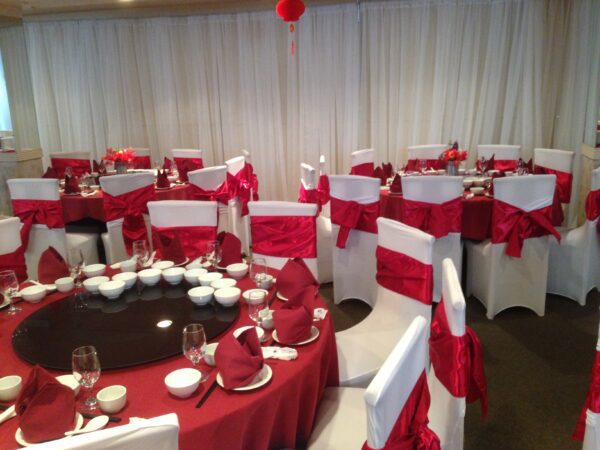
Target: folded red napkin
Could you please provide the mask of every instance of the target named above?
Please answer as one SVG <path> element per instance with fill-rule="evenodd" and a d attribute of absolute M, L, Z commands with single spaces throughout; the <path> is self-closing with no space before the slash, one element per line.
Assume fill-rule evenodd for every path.
<path fill-rule="evenodd" d="M 273 313 L 273 319 L 278 341 L 285 344 L 295 344 L 306 340 L 310 337 L 313 320 L 314 300 L 314 289 L 310 286 L 305 288 L 290 298 L 282 308 Z"/>
<path fill-rule="evenodd" d="M 166 170 L 158 170 L 157 174 L 156 187 L 161 188 L 169 188 L 170 186 L 170 182 L 168 179 Z"/>
<path fill-rule="evenodd" d="M 531 158 L 530 158 L 528 162 L 526 164 L 526 168 L 528 172 L 529 173 L 533 173 L 533 162 Z"/>
<path fill-rule="evenodd" d="M 63 437 L 65 432 L 73 429 L 75 420 L 75 395 L 72 389 L 60 383 L 44 369 L 35 365 L 16 400 L 15 409 L 23 436 L 27 442 L 35 443 Z"/>
<path fill-rule="evenodd" d="M 386 163 L 382 164 L 383 171 L 386 178 L 391 178 L 393 174 L 393 167 L 391 163 Z"/>
<path fill-rule="evenodd" d="M 230 264 L 238 263 L 242 262 L 241 249 L 241 242 L 239 238 L 231 233 L 223 231 L 218 234 L 217 239 L 220 245 L 222 253 L 222 258 L 220 264 L 221 267 L 225 267 Z"/>
<path fill-rule="evenodd" d="M 172 167 L 172 162 L 169 158 L 165 157 L 164 156 L 163 166 L 163 170 L 165 170 L 169 173 Z"/>
<path fill-rule="evenodd" d="M 67 194 L 75 193 L 79 193 L 80 191 L 78 178 L 75 176 L 71 176 L 65 175 L 65 185 L 64 192 Z"/>
<path fill-rule="evenodd" d="M 318 293 L 319 283 L 314 277 L 312 273 L 301 257 L 288 260 L 281 270 L 277 278 L 278 291 L 286 298 L 290 299 L 308 286 L 312 287 L 314 297 Z"/>
<path fill-rule="evenodd" d="M 176 264 L 180 264 L 186 261 L 186 257 L 185 252 L 181 245 L 180 239 L 176 236 L 172 238 L 163 234 L 161 234 L 159 238 L 160 246 L 160 252 L 157 252 L 159 257 L 164 260 L 172 261 Z"/>
<path fill-rule="evenodd" d="M 226 389 L 232 389 L 250 384 L 256 376 L 263 369 L 264 361 L 262 351 L 255 328 L 253 327 L 243 332 L 236 338 L 231 334 L 226 335 L 219 344 L 215 353 L 215 363 L 220 373 L 223 380 L 223 384 Z"/>
<path fill-rule="evenodd" d="M 38 278 L 40 283 L 47 284 L 53 284 L 56 279 L 69 276 L 69 268 L 66 262 L 62 256 L 54 247 L 50 246 L 41 254 L 38 264 Z"/>
<path fill-rule="evenodd" d="M 402 191 L 401 176 L 398 174 L 396 174 L 393 179 L 392 183 L 390 187 L 390 192 L 400 194 L 402 193 Z"/>
<path fill-rule="evenodd" d="M 42 176 L 42 178 L 51 179 L 57 179 L 58 177 L 58 175 L 56 171 L 53 167 L 48 167 L 46 171 Z"/>
<path fill-rule="evenodd" d="M 479 160 L 476 161 L 476 169 L 483 172 L 483 171 L 494 170 L 495 160 L 495 154 L 486 162 L 485 167 L 482 167 L 482 166 Z"/>
<path fill-rule="evenodd" d="M 382 167 L 375 167 L 373 177 L 378 179 L 379 177 L 381 186 L 385 186 L 386 184 L 387 177 L 385 176 L 384 171 Z"/>

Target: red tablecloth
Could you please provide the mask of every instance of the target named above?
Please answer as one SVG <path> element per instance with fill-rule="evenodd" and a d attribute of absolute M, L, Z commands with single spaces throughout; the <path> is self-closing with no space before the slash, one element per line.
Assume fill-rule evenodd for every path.
<path fill-rule="evenodd" d="M 306 442 L 310 435 L 321 394 L 326 386 L 338 385 L 338 369 L 335 336 L 329 313 L 324 321 L 313 322 L 320 329 L 320 335 L 316 341 L 297 348 L 299 355 L 296 361 L 265 360 L 273 370 L 273 377 L 267 385 L 257 390 L 244 393 L 228 392 L 218 387 L 200 409 L 196 409 L 195 405 L 215 378 L 217 370 L 202 364 L 201 370 L 209 372 L 209 378 L 189 399 L 178 399 L 169 394 L 163 382 L 164 377 L 174 369 L 192 366 L 183 355 L 133 368 L 103 372 L 94 390 L 120 383 L 128 388 L 128 400 L 125 409 L 117 415 L 123 418 L 122 424 L 126 424 L 129 417 L 153 417 L 172 412 L 177 413 L 180 424 L 180 436 L 179 441 L 181 449 L 241 449 L 295 448 L 298 443 Z M 12 317 L 0 310 L 0 376 L 15 374 L 26 379 L 31 367 L 14 353 L 11 343 L 11 335 L 18 324 L 31 313 L 50 302 L 59 301 L 64 298 L 64 294 L 55 293 L 47 297 L 39 304 L 33 305 L 22 302 L 23 312 Z M 14 437 L 19 421 L 14 418 L 0 426 L 0 448 L 5 449 L 18 448 Z M 239 319 L 230 328 L 230 332 L 238 327 L 251 324 L 243 299 Z M 237 284 L 243 290 L 254 287 L 247 277 Z M 271 308 L 278 309 L 283 303 L 276 299 Z"/>
<path fill-rule="evenodd" d="M 72 196 L 61 193 L 61 201 L 63 210 L 63 214 L 65 223 L 71 223 L 82 219 L 89 218 L 95 219 L 101 221 L 105 221 L 103 205 L 103 195 L 102 191 L 98 191 L 93 195 L 84 197 L 80 195 L 76 195 Z M 185 200 L 189 199 L 189 184 L 175 186 L 166 190 L 155 190 L 156 200 Z"/>

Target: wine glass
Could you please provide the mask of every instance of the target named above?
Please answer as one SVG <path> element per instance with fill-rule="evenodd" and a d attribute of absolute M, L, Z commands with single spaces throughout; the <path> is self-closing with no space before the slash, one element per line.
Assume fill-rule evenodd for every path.
<path fill-rule="evenodd" d="M 0 272 L 0 290 L 9 303 L 9 308 L 7 312 L 10 316 L 16 314 L 21 311 L 21 308 L 15 306 L 12 302 L 12 297 L 18 293 L 19 287 L 19 283 L 16 275 L 13 270 L 5 270 Z"/>
<path fill-rule="evenodd" d="M 268 275 L 268 269 L 265 258 L 252 258 L 250 266 L 250 275 L 251 279 L 255 281 L 257 287 L 261 288 L 263 284 L 266 280 Z"/>
<path fill-rule="evenodd" d="M 482 173 L 483 174 L 485 174 L 487 172 L 487 168 L 488 162 L 487 158 L 483 156 L 482 155 L 479 159 L 479 166 Z"/>
<path fill-rule="evenodd" d="M 267 299 L 265 291 L 260 290 L 254 290 L 249 292 L 247 301 L 248 307 L 248 312 L 250 319 L 254 321 L 257 326 L 261 326 L 262 318 L 264 317 L 264 313 L 261 312 L 268 309 Z"/>
<path fill-rule="evenodd" d="M 144 240 L 138 240 L 133 242 L 132 249 L 132 255 L 135 257 L 138 270 L 139 269 L 143 269 L 148 262 L 149 258 L 149 251 L 147 242 Z"/>
<path fill-rule="evenodd" d="M 218 241 L 211 241 L 207 243 L 206 260 L 209 262 L 213 270 L 217 270 L 218 265 L 222 259 L 222 250 L 220 245 Z"/>
<path fill-rule="evenodd" d="M 418 165 L 420 173 L 424 175 L 427 170 L 427 160 L 423 159 L 419 159 L 418 161 Z"/>
<path fill-rule="evenodd" d="M 82 285 L 81 278 L 82 271 L 85 265 L 83 254 L 80 249 L 73 248 L 68 250 L 67 258 L 70 270 L 70 276 L 75 280 L 75 284 L 79 289 Z"/>
<path fill-rule="evenodd" d="M 94 346 L 83 346 L 75 349 L 72 354 L 72 368 L 74 376 L 84 390 L 89 390 L 89 397 L 85 400 L 84 404 L 87 409 L 92 410 L 97 409 L 97 399 L 92 394 L 93 387 L 100 377 L 101 369 L 100 363 L 97 352 Z"/>
<path fill-rule="evenodd" d="M 207 346 L 205 333 L 203 325 L 194 323 L 195 324 L 190 324 L 184 327 L 183 331 L 182 348 L 184 356 L 191 361 L 194 366 L 196 366 L 204 356 L 206 351 L 206 346 Z M 207 375 L 201 372 L 201 382 L 206 381 Z"/>

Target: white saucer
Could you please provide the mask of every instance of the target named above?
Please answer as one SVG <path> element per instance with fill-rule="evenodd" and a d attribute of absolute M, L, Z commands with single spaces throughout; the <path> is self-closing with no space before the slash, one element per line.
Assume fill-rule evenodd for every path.
<path fill-rule="evenodd" d="M 311 336 L 307 339 L 303 341 L 296 343 L 285 343 L 285 345 L 291 345 L 298 346 L 307 344 L 317 339 L 319 335 L 319 331 L 317 327 L 313 326 L 311 328 Z M 275 330 L 272 334 L 273 340 L 277 342 L 282 344 L 284 343 L 280 342 L 277 336 L 277 331 Z"/>
<path fill-rule="evenodd" d="M 256 291 L 260 291 L 264 292 L 265 296 L 268 296 L 268 291 L 264 289 L 260 289 L 257 288 L 253 289 L 249 289 L 245 291 L 242 293 L 242 297 L 247 301 L 249 300 L 250 293 Z"/>
<path fill-rule="evenodd" d="M 33 443 L 28 443 L 24 438 L 22 432 L 20 428 L 18 428 L 15 434 L 15 439 L 19 445 L 26 447 L 33 445 L 35 444 Z M 73 430 L 78 430 L 82 427 L 84 420 L 82 415 L 78 412 L 76 412 L 76 424 Z M 56 438 L 57 439 L 63 438 L 65 436 L 61 436 Z"/>
<path fill-rule="evenodd" d="M 277 291 L 276 294 L 277 298 L 278 298 L 283 301 L 288 301 L 288 298 L 281 295 L 279 291 Z"/>
<path fill-rule="evenodd" d="M 237 338 L 240 334 L 248 329 L 253 328 L 255 328 L 259 341 L 261 341 L 264 339 L 265 333 L 263 329 L 259 327 L 251 326 L 243 326 L 233 331 L 233 336 Z"/>
<path fill-rule="evenodd" d="M 272 370 L 268 364 L 264 364 L 262 369 L 252 382 L 248 385 L 232 389 L 234 391 L 247 391 L 256 389 L 261 387 L 270 381 L 272 377 Z M 217 383 L 224 389 L 223 380 L 219 371 L 216 377 Z"/>

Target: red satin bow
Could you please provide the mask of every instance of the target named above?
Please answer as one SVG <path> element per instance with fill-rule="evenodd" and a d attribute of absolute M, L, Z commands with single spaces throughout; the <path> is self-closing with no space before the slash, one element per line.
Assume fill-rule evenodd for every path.
<path fill-rule="evenodd" d="M 525 239 L 552 234 L 560 242 L 560 235 L 552 225 L 551 220 L 552 205 L 528 212 L 507 203 L 494 199 L 492 219 L 492 243 L 502 243 L 507 242 L 505 254 L 515 257 L 520 257 L 523 245 Z"/>
<path fill-rule="evenodd" d="M 85 173 L 91 173 L 91 164 L 89 160 L 82 159 L 62 158 L 51 158 L 51 165 L 55 170 L 57 174 L 58 178 L 64 178 L 66 167 L 71 167 L 73 175 L 79 177 Z"/>
<path fill-rule="evenodd" d="M 590 191 L 586 199 L 585 209 L 586 213 L 586 218 L 591 221 L 599 219 L 600 217 L 600 189 L 594 191 Z M 597 228 L 599 234 L 600 232 L 600 220 L 597 221 Z"/>
<path fill-rule="evenodd" d="M 419 301 L 427 305 L 432 305 L 433 279 L 433 270 L 432 265 L 425 264 L 407 255 L 379 246 L 376 248 L 377 268 L 377 272 L 376 277 L 378 284 L 397 293 Z"/>
<path fill-rule="evenodd" d="M 403 408 L 384 446 L 381 450 L 441 450 L 440 440 L 437 435 L 428 426 L 428 419 L 427 415 L 430 404 L 430 395 L 427 384 L 427 378 L 424 370 L 416 383 Z M 374 450 L 365 442 L 361 450 Z"/>
<path fill-rule="evenodd" d="M 437 204 L 404 199 L 402 214 L 402 222 L 413 227 L 417 228 L 430 234 L 436 238 L 440 238 L 452 233 L 461 233 L 461 228 L 462 206 L 461 198 L 459 197 L 441 204 Z"/>
<path fill-rule="evenodd" d="M 187 258 L 194 259 L 206 254 L 208 242 L 217 240 L 217 226 L 190 226 L 168 227 L 159 227 L 151 226 L 154 249 L 162 249 L 162 242 L 177 239 Z M 158 255 L 160 258 L 164 255 Z"/>
<path fill-rule="evenodd" d="M 368 163 L 364 163 L 356 165 L 351 167 L 350 175 L 358 175 L 362 176 L 373 177 L 374 173 L 374 163 L 372 162 L 366 162 Z"/>
<path fill-rule="evenodd" d="M 533 170 L 533 174 L 554 174 L 556 177 L 556 189 L 561 203 L 570 203 L 573 175 L 570 173 L 564 172 L 537 165 L 534 165 Z"/>
<path fill-rule="evenodd" d="M 241 215 L 244 216 L 248 214 L 248 207 L 247 205 L 251 198 L 256 202 L 258 199 L 258 181 L 256 176 L 253 172 L 253 168 L 251 164 L 245 163 L 244 168 L 242 169 L 234 175 L 227 173 L 227 183 L 229 190 L 229 198 L 232 199 L 236 197 L 240 200 L 242 207 L 242 211 Z"/>
<path fill-rule="evenodd" d="M 254 253 L 277 257 L 294 258 L 317 258 L 316 237 L 316 216 L 251 216 L 251 225 L 252 247 Z"/>
<path fill-rule="evenodd" d="M 173 157 L 179 173 L 179 180 L 183 182 L 188 182 L 188 172 L 204 168 L 202 158 L 191 158 Z"/>
<path fill-rule="evenodd" d="M 104 201 L 103 203 L 106 221 L 111 221 L 124 218 L 122 229 L 125 246 L 129 255 L 132 255 L 132 243 L 137 240 L 148 240 L 146 225 L 143 215 L 148 213 L 147 202 L 155 199 L 154 185 L 149 185 L 118 196 L 113 196 L 104 191 L 103 196 Z"/>
<path fill-rule="evenodd" d="M 321 199 L 319 193 L 317 189 L 306 189 L 302 183 L 300 185 L 298 201 L 300 203 L 308 203 L 317 205 L 317 215 L 321 212 L 322 205 L 321 204 Z"/>
<path fill-rule="evenodd" d="M 42 200 L 20 199 L 12 200 L 13 214 L 20 219 L 23 224 L 21 231 L 21 238 L 23 249 L 27 249 L 29 240 L 30 229 L 33 224 L 40 224 L 45 225 L 49 228 L 64 228 L 64 223 L 62 207 L 60 200 Z"/>
<path fill-rule="evenodd" d="M 586 421 L 586 413 L 588 408 L 595 413 L 600 413 L 600 351 L 596 351 L 596 354 L 594 362 L 590 384 L 587 395 L 574 432 L 572 438 L 576 440 L 582 441 L 585 433 Z"/>
<path fill-rule="evenodd" d="M 317 189 L 319 196 L 321 206 L 327 204 L 330 200 L 330 191 L 329 180 L 327 175 L 323 174 L 324 175 L 320 175 Z"/>
<path fill-rule="evenodd" d="M 336 243 L 336 246 L 344 249 L 351 229 L 353 229 L 377 234 L 377 229 L 376 220 L 379 215 L 379 202 L 375 202 L 370 204 L 363 204 L 353 201 L 347 201 L 331 197 L 331 222 L 340 226 L 340 228 Z"/>
<path fill-rule="evenodd" d="M 217 201 L 221 203 L 227 205 L 229 198 L 229 194 L 228 187 L 226 181 L 216 188 L 218 189 L 212 190 L 206 190 L 196 185 L 192 184 L 189 186 L 191 198 L 195 200 L 206 201 Z"/>
<path fill-rule="evenodd" d="M 21 246 L 14 251 L 13 252 L 0 255 L 0 271 L 7 270 L 13 270 L 15 273 L 19 282 L 24 282 L 28 277 L 27 272 L 27 268 L 24 254 L 25 248 L 22 244 Z"/>
<path fill-rule="evenodd" d="M 431 362 L 437 378 L 454 397 L 465 397 L 468 404 L 481 398 L 481 414 L 484 419 L 487 414 L 487 383 L 484 369 L 483 350 L 480 342 L 474 331 L 467 325 L 465 334 L 461 336 L 456 336 L 452 334 L 449 326 L 442 298 L 437 308 L 431 326 L 431 335 L 429 341 L 429 349 Z"/>

